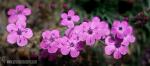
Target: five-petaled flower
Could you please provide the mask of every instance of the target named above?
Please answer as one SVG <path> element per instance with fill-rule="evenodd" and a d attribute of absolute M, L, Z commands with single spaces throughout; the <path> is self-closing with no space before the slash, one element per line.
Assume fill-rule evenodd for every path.
<path fill-rule="evenodd" d="M 33 35 L 32 30 L 29 28 L 27 28 L 23 26 L 20 24 L 10 24 L 8 25 L 7 26 L 7 30 L 9 33 L 7 37 L 7 41 L 11 44 L 15 44 L 17 41 L 18 46 L 25 46 L 28 42 L 27 38 L 28 39 L 31 38 Z"/>
<path fill-rule="evenodd" d="M 16 23 L 17 21 L 21 22 L 19 21 L 24 22 L 26 21 L 26 16 L 30 15 L 31 13 L 31 9 L 27 8 L 26 9 L 24 5 L 17 5 L 15 9 L 9 9 L 8 13 L 7 14 L 9 15 L 8 22 L 11 23 Z"/>
<path fill-rule="evenodd" d="M 116 37 L 108 36 L 105 40 L 105 45 L 106 43 L 105 50 L 105 54 L 109 55 L 113 54 L 113 57 L 116 59 L 120 59 L 122 56 L 123 55 L 127 54 L 128 50 L 128 47 L 121 44 L 123 40 L 123 39 L 118 38 Z"/>
<path fill-rule="evenodd" d="M 68 55 L 70 52 L 71 57 L 73 57 L 73 58 L 78 56 L 80 53 L 79 49 L 78 48 L 79 44 L 78 46 L 79 42 L 77 40 L 66 38 L 68 37 L 63 37 L 62 41 L 62 45 L 60 49 L 61 49 L 61 53 L 64 55 Z"/>
<path fill-rule="evenodd" d="M 51 31 L 47 30 L 43 32 L 42 35 L 43 39 L 40 45 L 41 48 L 44 49 L 48 49 L 48 52 L 51 53 L 55 53 L 57 51 L 58 47 L 57 48 L 57 43 L 58 42 L 54 41 L 60 37 L 59 32 L 58 30 L 53 30 Z"/>
<path fill-rule="evenodd" d="M 83 22 L 81 25 L 82 28 L 84 28 L 83 31 L 83 36 L 88 46 L 89 44 L 90 46 L 94 44 L 96 40 L 98 40 L 108 35 L 109 35 L 110 31 L 107 23 L 103 21 L 99 21 L 101 20 L 97 17 L 93 17 L 92 21 L 87 22 Z"/>
<path fill-rule="evenodd" d="M 117 35 L 118 38 L 122 38 L 128 35 L 128 34 L 132 34 L 132 30 L 133 30 L 131 26 L 128 25 L 127 21 L 121 21 L 121 22 L 117 20 L 116 19 L 113 23 L 112 30 L 111 29 L 112 33 L 112 34 Z"/>
<path fill-rule="evenodd" d="M 61 25 L 66 26 L 70 28 L 74 27 L 74 23 L 78 22 L 80 18 L 79 17 L 77 14 L 76 16 L 74 10 L 69 10 L 68 13 L 62 13 L 61 16 L 62 20 L 61 21 Z"/>

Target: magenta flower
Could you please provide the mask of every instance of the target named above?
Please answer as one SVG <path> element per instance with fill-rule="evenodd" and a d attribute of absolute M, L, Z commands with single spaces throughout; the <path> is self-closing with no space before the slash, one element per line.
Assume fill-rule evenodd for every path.
<path fill-rule="evenodd" d="M 111 35 L 106 37 L 108 38 L 105 39 L 105 45 L 106 43 L 105 50 L 105 54 L 110 55 L 112 54 L 115 59 L 120 59 L 122 56 L 123 55 L 127 54 L 128 50 L 128 45 L 131 43 L 135 42 L 135 37 L 132 35 L 133 31 L 131 30 L 133 30 L 131 26 L 130 27 L 126 21 L 118 22 L 120 21 L 114 21 L 111 32 Z"/>
<path fill-rule="evenodd" d="M 105 45 L 106 43 L 105 50 L 105 54 L 107 55 L 111 55 L 112 54 L 115 59 L 120 59 L 122 56 L 123 55 L 127 54 L 128 50 L 128 46 L 125 46 L 121 44 L 123 40 L 124 39 L 122 39 L 115 37 L 108 36 L 105 40 Z"/>
<path fill-rule="evenodd" d="M 80 19 L 78 15 L 75 15 L 75 12 L 73 10 L 69 10 L 68 13 L 62 13 L 61 16 L 62 20 L 61 21 L 61 25 L 66 26 L 70 28 L 74 27 L 74 23 L 79 21 L 79 19 Z"/>
<path fill-rule="evenodd" d="M 79 56 L 80 52 L 78 48 L 79 45 L 77 44 L 79 44 L 78 41 L 74 40 L 75 39 L 70 39 L 66 37 L 63 37 L 62 42 L 61 41 L 62 46 L 61 46 L 60 50 L 63 55 L 68 55 L 70 52 L 71 57 L 75 58 L 75 57 Z"/>
<path fill-rule="evenodd" d="M 83 29 L 83 36 L 88 46 L 89 44 L 90 46 L 94 44 L 96 40 L 98 40 L 102 38 L 100 37 L 104 37 L 108 35 L 109 35 L 110 31 L 107 23 L 103 21 L 102 23 L 98 17 L 93 17 L 92 21 L 91 21 L 87 23 L 88 22 L 83 22 L 81 25 L 81 26 Z"/>
<path fill-rule="evenodd" d="M 122 22 L 115 20 L 117 21 L 114 21 L 112 28 L 112 34 L 117 35 L 118 38 L 122 38 L 128 35 L 128 34 L 132 34 L 132 27 L 128 25 L 129 24 L 125 21 L 122 21 Z"/>
<path fill-rule="evenodd" d="M 48 30 L 42 33 L 42 35 L 43 39 L 41 43 L 40 42 L 40 47 L 43 49 L 48 49 L 48 52 L 51 53 L 55 53 L 57 50 L 58 49 L 57 45 L 58 44 L 54 41 L 60 37 L 59 31 L 58 30 L 54 30 L 50 31 Z"/>
<path fill-rule="evenodd" d="M 25 21 L 26 20 L 26 16 L 30 15 L 31 13 L 31 9 L 27 8 L 26 9 L 24 5 L 17 5 L 15 9 L 9 9 L 8 13 L 7 14 L 11 16 L 8 18 L 9 23 L 16 23 L 18 21 Z"/>
<path fill-rule="evenodd" d="M 28 42 L 27 38 L 28 39 L 30 39 L 33 35 L 32 30 L 30 28 L 26 28 L 20 24 L 11 24 L 7 25 L 7 30 L 9 33 L 9 35 L 7 37 L 7 42 L 10 42 L 8 43 L 13 44 L 17 42 L 18 46 L 25 46 Z"/>
<path fill-rule="evenodd" d="M 91 45 L 90 46 L 94 44 L 96 39 L 97 34 L 97 30 L 95 28 L 91 28 L 94 26 L 92 26 L 92 22 L 86 23 L 88 22 L 83 22 L 81 25 L 81 27 L 84 27 L 83 32 L 83 37 L 85 40 L 87 45 Z M 94 27 L 96 25 L 95 23 Z"/>

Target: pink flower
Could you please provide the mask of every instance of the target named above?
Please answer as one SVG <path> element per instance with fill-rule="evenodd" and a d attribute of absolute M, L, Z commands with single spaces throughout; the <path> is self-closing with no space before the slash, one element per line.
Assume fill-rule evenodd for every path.
<path fill-rule="evenodd" d="M 27 8 L 26 9 L 24 5 L 17 5 L 15 9 L 9 9 L 8 13 L 7 14 L 11 16 L 8 18 L 9 23 L 16 23 L 18 21 L 25 21 L 26 20 L 26 16 L 30 15 L 31 13 L 31 9 Z"/>
<path fill-rule="evenodd" d="M 57 46 L 57 42 L 54 41 L 60 37 L 59 31 L 58 30 L 54 30 L 50 31 L 48 30 L 42 33 L 42 35 L 43 39 L 41 43 L 40 42 L 40 47 L 43 49 L 48 49 L 48 52 L 51 53 L 55 53 L 57 51 L 58 47 Z"/>
<path fill-rule="evenodd" d="M 133 33 L 132 29 L 133 30 L 131 26 L 130 27 L 126 21 L 118 22 L 120 21 L 114 21 L 111 32 L 110 36 L 107 36 L 105 40 L 105 45 L 106 43 L 105 50 L 105 54 L 110 55 L 114 55 L 112 56 L 116 59 L 120 59 L 122 56 L 123 55 L 127 54 L 128 50 L 128 48 L 129 44 L 135 42 L 135 38 L 132 33 Z"/>
<path fill-rule="evenodd" d="M 63 37 L 61 45 L 62 44 L 61 48 L 60 49 L 60 50 L 63 55 L 68 55 L 70 52 L 71 57 L 75 58 L 75 57 L 79 56 L 80 52 L 78 48 L 79 45 L 77 44 L 79 44 L 78 41 L 74 40 L 75 39 L 70 39 L 66 37 Z"/>
<path fill-rule="evenodd" d="M 118 38 L 124 38 L 122 37 L 129 35 L 127 34 L 132 34 L 132 27 L 128 25 L 129 24 L 125 21 L 122 21 L 122 22 L 115 20 L 117 21 L 114 21 L 112 28 L 112 34 L 117 35 Z"/>
<path fill-rule="evenodd" d="M 28 39 L 30 39 L 33 35 L 32 30 L 30 28 L 26 28 L 20 24 L 8 24 L 7 26 L 7 30 L 9 33 L 9 35 L 7 37 L 7 42 L 10 42 L 8 43 L 13 44 L 17 42 L 18 46 L 25 46 L 28 42 L 27 38 Z"/>
<path fill-rule="evenodd" d="M 120 39 L 116 37 L 114 37 L 114 38 L 110 36 L 108 36 L 105 40 L 105 45 L 106 43 L 105 50 L 105 54 L 107 55 L 111 55 L 112 54 L 115 59 L 120 59 L 122 56 L 123 55 L 127 54 L 128 50 L 128 46 L 125 46 L 121 44 L 123 40 L 124 39 Z"/>
<path fill-rule="evenodd" d="M 94 44 L 96 40 L 98 40 L 102 38 L 100 37 L 104 37 L 108 35 L 109 35 L 110 31 L 107 23 L 103 21 L 99 21 L 101 20 L 97 17 L 93 17 L 92 21 L 91 21 L 87 23 L 88 22 L 83 22 L 81 25 L 81 26 L 83 29 L 83 36 L 88 46 L 89 44 L 90 46 Z"/>
<path fill-rule="evenodd" d="M 66 26 L 70 28 L 74 27 L 74 23 L 79 21 L 79 19 L 80 19 L 78 15 L 75 15 L 75 12 L 73 10 L 69 10 L 68 13 L 62 13 L 61 16 L 62 20 L 61 21 L 61 25 Z"/>

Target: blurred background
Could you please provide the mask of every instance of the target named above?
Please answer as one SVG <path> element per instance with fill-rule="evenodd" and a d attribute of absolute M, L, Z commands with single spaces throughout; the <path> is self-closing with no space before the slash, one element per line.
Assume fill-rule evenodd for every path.
<path fill-rule="evenodd" d="M 12 65 L 7 63 L 7 60 L 36 60 L 36 62 L 32 64 L 12 64 L 18 66 L 33 66 L 31 65 L 40 66 L 51 66 L 49 65 L 56 66 L 150 66 L 150 0 L 0 0 L 0 66 L 12 66 Z M 136 37 L 136 42 L 133 44 L 129 46 L 129 53 L 121 58 L 120 60 L 116 60 L 111 57 L 104 54 L 104 45 L 102 42 L 98 42 L 93 48 L 86 46 L 79 56 L 76 58 L 72 58 L 68 55 L 69 56 L 62 56 L 59 52 L 55 54 L 48 54 L 46 50 L 42 50 L 39 48 L 39 44 L 42 38 L 41 35 L 42 32 L 47 29 L 57 29 L 61 30 L 61 34 L 63 35 L 66 28 L 62 26 L 61 27 L 59 23 L 60 21 L 60 13 L 65 12 L 70 9 L 74 9 L 80 17 L 81 19 L 79 25 L 82 21 L 90 19 L 94 16 L 98 16 L 103 20 L 107 21 L 111 25 L 114 19 L 123 20 L 128 20 L 131 25 L 133 26 L 134 30 L 134 34 Z M 7 43 L 6 39 L 7 35 L 6 27 L 8 23 L 8 18 L 7 11 L 11 8 L 15 8 L 17 4 L 22 4 L 26 6 L 27 7 L 32 9 L 32 13 L 31 15 L 27 17 L 27 27 L 31 28 L 33 30 L 34 36 L 29 40 L 28 44 L 24 47 L 19 47 L 15 44 L 16 45 L 11 45 Z"/>

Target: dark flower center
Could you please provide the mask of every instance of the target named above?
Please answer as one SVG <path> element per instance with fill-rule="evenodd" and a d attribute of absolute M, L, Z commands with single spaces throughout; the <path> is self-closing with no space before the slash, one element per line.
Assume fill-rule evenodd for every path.
<path fill-rule="evenodd" d="M 116 37 L 115 38 L 115 47 L 118 48 L 121 46 L 121 42 L 124 40 Z"/>
<path fill-rule="evenodd" d="M 18 13 L 16 14 L 21 14 L 23 12 L 20 10 L 16 12 Z"/>
<path fill-rule="evenodd" d="M 119 30 L 122 30 L 122 27 L 119 27 Z"/>
<path fill-rule="evenodd" d="M 83 50 L 84 49 L 84 45 L 87 43 L 84 41 L 80 41 L 77 43 L 77 47 L 75 47 L 79 49 L 77 50 Z"/>
<path fill-rule="evenodd" d="M 52 43 L 54 40 L 54 38 L 52 37 L 49 39 Z"/>
<path fill-rule="evenodd" d="M 69 15 L 67 19 L 70 21 L 71 19 L 71 17 Z"/>
<path fill-rule="evenodd" d="M 93 32 L 92 29 L 89 29 L 88 32 L 90 34 L 94 33 Z"/>
<path fill-rule="evenodd" d="M 49 40 L 52 42 L 54 41 L 56 37 L 55 34 L 52 33 L 52 35 Z"/>
<path fill-rule="evenodd" d="M 112 38 L 108 40 L 110 41 L 108 42 L 112 43 L 116 40 L 113 38 Z"/>
<path fill-rule="evenodd" d="M 72 43 L 71 42 L 70 47 L 74 47 L 74 44 Z"/>
<path fill-rule="evenodd" d="M 118 48 L 122 45 L 121 44 L 117 44 L 116 42 L 115 47 Z"/>
<path fill-rule="evenodd" d="M 18 35 L 22 35 L 22 31 L 18 29 L 17 33 Z"/>

